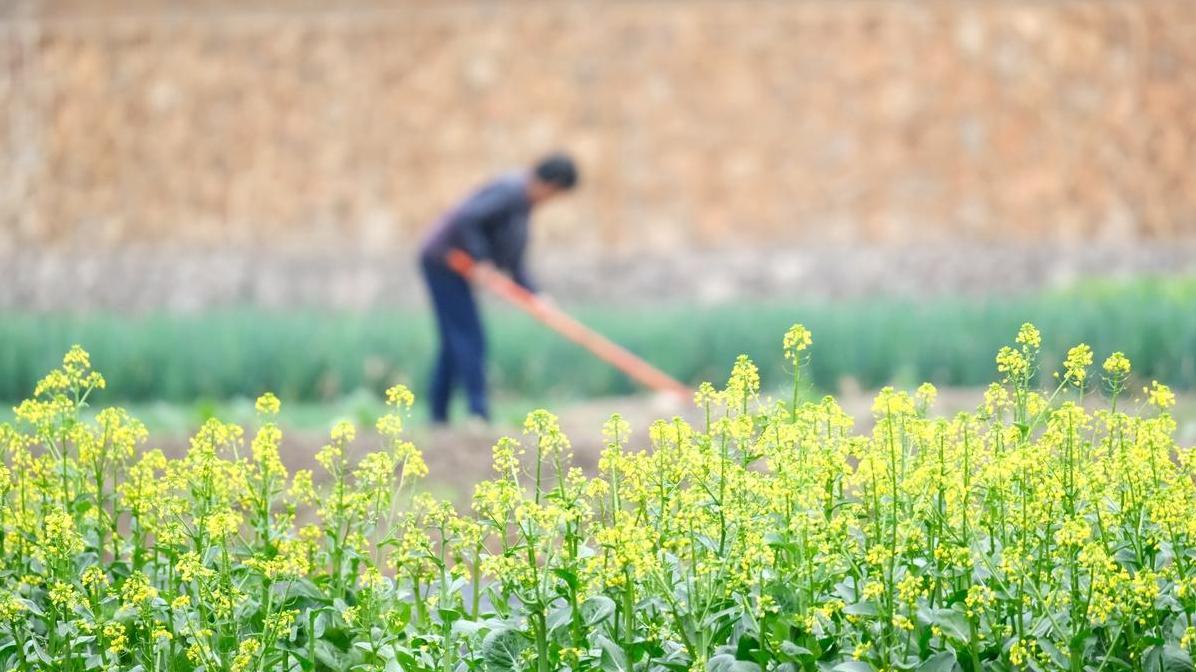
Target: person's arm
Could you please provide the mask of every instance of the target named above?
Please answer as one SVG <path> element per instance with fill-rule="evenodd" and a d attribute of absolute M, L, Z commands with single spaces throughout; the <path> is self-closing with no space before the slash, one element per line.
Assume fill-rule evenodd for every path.
<path fill-rule="evenodd" d="M 530 292 L 539 294 L 539 290 L 533 281 L 529 273 L 526 261 L 526 254 L 527 242 L 525 233 L 523 242 L 514 253 L 511 265 L 511 276 L 514 281 Z"/>
<path fill-rule="evenodd" d="M 528 271 L 526 260 L 526 250 L 528 243 L 528 228 L 526 215 L 516 215 L 507 225 L 500 230 L 495 240 L 494 259 L 495 265 L 509 273 L 512 280 L 528 291 L 534 293 L 538 291 Z"/>
<path fill-rule="evenodd" d="M 470 255 L 477 262 L 495 260 L 496 254 L 483 227 L 486 222 L 509 211 L 511 207 L 510 197 L 503 189 L 491 186 L 482 189 L 471 196 L 452 213 L 452 227 L 455 232 L 455 245 Z"/>

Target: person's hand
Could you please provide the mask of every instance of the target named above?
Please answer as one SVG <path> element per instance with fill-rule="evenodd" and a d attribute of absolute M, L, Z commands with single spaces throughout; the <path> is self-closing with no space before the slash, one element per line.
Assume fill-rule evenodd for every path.
<path fill-rule="evenodd" d="M 473 279 L 484 284 L 488 283 L 493 277 L 499 273 L 496 267 L 490 261 L 481 261 L 475 263 L 471 271 L 472 280 Z"/>

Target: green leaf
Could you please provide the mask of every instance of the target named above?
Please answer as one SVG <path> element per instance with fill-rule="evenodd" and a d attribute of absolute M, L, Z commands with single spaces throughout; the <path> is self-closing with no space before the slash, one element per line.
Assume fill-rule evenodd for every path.
<path fill-rule="evenodd" d="M 601 650 L 600 667 L 604 672 L 629 672 L 631 667 L 625 652 L 615 642 L 604 636 L 598 635 L 595 639 Z"/>
<path fill-rule="evenodd" d="M 866 663 L 858 661 L 847 661 L 839 664 L 832 668 L 833 672 L 873 672 L 874 668 L 870 665 Z"/>
<path fill-rule="evenodd" d="M 284 585 L 289 599 L 301 597 L 325 603 L 329 602 L 328 597 L 310 580 L 306 578 L 302 578 L 286 582 L 282 582 L 276 585 Z"/>
<path fill-rule="evenodd" d="M 379 657 L 385 659 L 384 650 L 378 643 L 367 641 L 358 641 L 353 644 L 353 647 Z M 389 656 L 393 657 L 393 652 L 391 652 Z"/>
<path fill-rule="evenodd" d="M 482 646 L 483 657 L 488 672 L 513 672 L 520 669 L 520 654 L 527 648 L 529 643 L 524 635 L 519 631 L 508 628 L 501 628 L 491 632 L 484 638 Z"/>
<path fill-rule="evenodd" d="M 925 661 L 917 668 L 919 672 L 950 672 L 955 668 L 957 660 L 956 655 L 952 652 L 942 652 L 930 658 Z"/>
<path fill-rule="evenodd" d="M 1054 664 L 1062 669 L 1068 669 L 1070 661 L 1067 656 L 1062 652 L 1047 638 L 1039 638 L 1038 641 L 1039 648 L 1048 655 Z"/>
<path fill-rule="evenodd" d="M 566 583 L 572 591 L 576 593 L 578 589 L 578 580 L 575 573 L 563 568 L 555 568 L 550 571 Z"/>
<path fill-rule="evenodd" d="M 748 661 L 738 660 L 731 654 L 720 654 L 710 658 L 707 664 L 707 672 L 761 672 L 761 667 L 756 663 Z"/>
<path fill-rule="evenodd" d="M 773 585 L 768 590 L 768 594 L 772 596 L 777 603 L 783 613 L 795 613 L 799 611 L 801 601 L 796 592 L 789 585 Z"/>
<path fill-rule="evenodd" d="M 710 630 L 715 630 L 724 625 L 723 621 L 728 618 L 738 615 L 740 608 L 737 606 L 731 606 L 708 614 L 701 620 L 701 627 Z"/>
<path fill-rule="evenodd" d="M 438 614 L 442 623 L 451 624 L 462 618 L 463 614 L 457 610 L 446 608 L 438 608 Z"/>
<path fill-rule="evenodd" d="M 1145 663 L 1144 670 L 1158 670 L 1162 672 L 1192 672 L 1194 668 L 1191 657 L 1186 651 L 1173 644 L 1169 644 L 1162 646 L 1154 646 L 1147 650 L 1143 657 Z"/>
<path fill-rule="evenodd" d="M 546 623 L 549 633 L 555 637 L 560 636 L 572 622 L 573 612 L 570 606 L 565 605 L 554 608 L 547 615 Z"/>
<path fill-rule="evenodd" d="M 969 642 L 971 635 L 970 626 L 964 614 L 952 609 L 924 609 L 919 611 L 919 617 L 929 623 L 938 626 L 946 636 L 961 642 Z"/>
<path fill-rule="evenodd" d="M 21 598 L 16 598 L 18 602 L 22 604 L 27 611 L 41 618 L 46 617 L 44 612 L 37 603 L 27 599 Z"/>
<path fill-rule="evenodd" d="M 341 669 L 345 666 L 344 653 L 326 640 L 320 640 L 316 642 L 315 649 L 316 659 L 324 665 L 332 669 Z"/>
<path fill-rule="evenodd" d="M 813 652 L 808 649 L 788 640 L 784 640 L 780 646 L 780 652 L 790 660 L 805 656 L 813 656 Z"/>
<path fill-rule="evenodd" d="M 616 611 L 616 603 L 610 598 L 603 595 L 596 595 L 584 601 L 580 606 L 581 615 L 586 626 L 592 628 L 606 620 Z"/>
<path fill-rule="evenodd" d="M 867 601 L 850 604 L 843 608 L 843 612 L 848 615 L 865 616 L 877 616 L 879 612 L 876 603 L 871 601 Z"/>
<path fill-rule="evenodd" d="M 464 619 L 452 622 L 452 632 L 458 635 L 471 636 L 476 634 L 484 628 L 484 625 L 475 621 Z"/>
<path fill-rule="evenodd" d="M 752 658 L 752 652 L 759 650 L 759 643 L 757 639 L 749 635 L 743 635 L 739 640 L 737 644 L 735 657 L 739 660 L 748 660 Z"/>
<path fill-rule="evenodd" d="M 1070 641 L 1070 646 L 1078 650 L 1081 650 L 1085 641 L 1089 638 L 1093 636 L 1093 631 L 1089 628 L 1084 628 L 1075 634 Z"/>

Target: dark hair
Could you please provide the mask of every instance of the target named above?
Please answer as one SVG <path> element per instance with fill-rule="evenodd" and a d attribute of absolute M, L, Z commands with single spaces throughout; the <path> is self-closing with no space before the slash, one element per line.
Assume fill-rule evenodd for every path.
<path fill-rule="evenodd" d="M 554 153 L 544 158 L 537 163 L 534 169 L 534 175 L 539 180 L 565 190 L 571 189 L 578 183 L 578 173 L 576 165 L 571 157 L 563 153 Z"/>

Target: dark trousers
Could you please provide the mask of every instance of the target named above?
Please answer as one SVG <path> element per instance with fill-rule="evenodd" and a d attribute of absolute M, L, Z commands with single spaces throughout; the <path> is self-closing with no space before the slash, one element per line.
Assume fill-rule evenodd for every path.
<path fill-rule="evenodd" d="M 461 383 L 466 391 L 470 412 L 488 420 L 489 412 L 486 391 L 485 366 L 485 339 L 478 309 L 469 282 L 442 263 L 425 257 L 420 261 L 436 316 L 440 346 L 432 374 L 429 394 L 432 408 L 432 419 L 436 422 L 447 422 L 450 401 L 454 387 Z"/>

